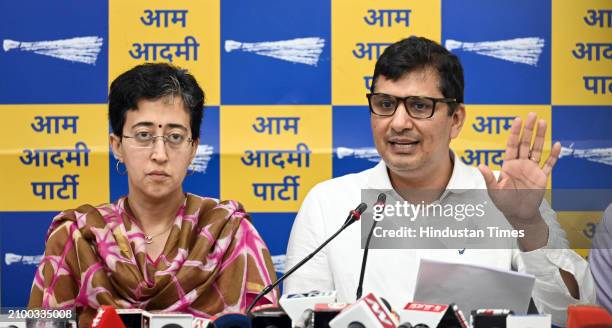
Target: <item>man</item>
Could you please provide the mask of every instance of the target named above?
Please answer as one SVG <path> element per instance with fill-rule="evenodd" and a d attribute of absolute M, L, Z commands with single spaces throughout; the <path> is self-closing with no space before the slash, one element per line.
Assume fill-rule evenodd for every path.
<path fill-rule="evenodd" d="M 597 294 L 597 303 L 612 313 L 612 227 L 612 204 L 610 204 L 605 211 L 601 220 L 597 226 L 595 234 L 592 240 L 592 247 L 589 256 L 589 261 L 596 286 Z"/>
<path fill-rule="evenodd" d="M 372 292 L 389 300 L 395 309 L 402 307 L 414 293 L 419 260 L 425 258 L 482 265 L 502 269 L 512 269 L 536 275 L 536 281 L 532 296 L 540 312 L 551 313 L 555 324 L 564 324 L 568 304 L 594 301 L 593 282 L 586 261 L 568 248 L 568 243 L 552 209 L 542 201 L 548 178 L 560 152 L 560 143 L 555 144 L 548 159 L 542 159 L 546 123 L 530 113 L 521 137 L 523 122 L 517 117 L 511 129 L 502 169 L 497 178 L 489 168 L 481 165 L 478 169 L 464 165 L 449 148 L 450 141 L 459 135 L 466 116 L 463 101 L 463 71 L 458 59 L 437 43 L 424 38 L 410 37 L 388 47 L 377 61 L 368 98 L 371 112 L 371 127 L 376 147 L 383 160 L 371 169 L 337 178 L 318 184 L 307 195 L 295 220 L 287 250 L 287 266 L 291 267 L 319 245 L 343 224 L 347 211 L 360 203 L 362 189 L 393 189 L 391 197 L 410 200 L 409 190 L 433 190 L 488 189 L 491 199 L 511 226 L 524 231 L 524 236 L 517 239 L 518 248 L 508 249 L 382 249 L 370 249 L 364 284 L 364 293 Z M 315 290 L 337 290 L 339 301 L 350 302 L 355 300 L 362 257 L 360 226 L 355 223 L 285 282 L 285 293 Z M 536 191 L 537 196 L 507 197 L 490 191 L 528 189 Z M 441 192 L 439 196 L 441 202 L 449 194 Z M 533 133 L 537 136 L 531 144 Z"/>

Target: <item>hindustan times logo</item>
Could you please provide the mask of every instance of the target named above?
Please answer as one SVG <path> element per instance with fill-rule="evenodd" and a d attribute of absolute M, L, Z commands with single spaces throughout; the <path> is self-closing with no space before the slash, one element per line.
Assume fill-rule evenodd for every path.
<path fill-rule="evenodd" d="M 415 204 L 397 201 L 395 204 L 378 204 L 373 206 L 373 220 L 380 222 L 386 217 L 405 217 L 414 222 L 418 217 L 444 217 L 453 218 L 458 221 L 462 221 L 466 218 L 476 217 L 480 218 L 485 215 L 485 208 L 487 201 L 476 204 L 447 204 L 433 203 L 427 204 L 423 201 L 420 203 Z"/>

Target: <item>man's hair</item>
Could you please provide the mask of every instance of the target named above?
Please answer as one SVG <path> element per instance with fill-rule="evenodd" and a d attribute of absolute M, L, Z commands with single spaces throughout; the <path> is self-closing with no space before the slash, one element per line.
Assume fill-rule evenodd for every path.
<path fill-rule="evenodd" d="M 137 104 L 141 100 L 150 100 L 154 101 L 166 97 L 180 97 L 190 117 L 190 125 L 193 141 L 200 137 L 200 128 L 203 112 L 205 95 L 195 78 L 185 70 L 166 63 L 147 63 L 136 66 L 120 75 L 111 83 L 109 95 L 109 118 L 112 130 L 114 134 L 121 137 L 125 121 L 127 110 L 138 110 Z"/>
<path fill-rule="evenodd" d="M 433 69 L 438 73 L 439 81 L 438 87 L 445 98 L 455 98 L 459 104 L 464 102 L 464 80 L 463 69 L 457 56 L 453 55 L 449 51 L 439 44 L 427 38 L 412 36 L 395 43 L 387 47 L 376 63 L 371 85 L 370 91 L 374 92 L 377 80 L 381 76 L 393 81 L 396 81 L 406 74 L 415 71 L 426 69 Z M 449 105 L 449 116 L 453 113 L 458 104 L 453 103 Z"/>

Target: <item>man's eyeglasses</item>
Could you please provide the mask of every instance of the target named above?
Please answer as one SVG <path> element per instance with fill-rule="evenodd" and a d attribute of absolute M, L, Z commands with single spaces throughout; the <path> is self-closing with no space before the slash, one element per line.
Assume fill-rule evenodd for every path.
<path fill-rule="evenodd" d="M 381 116 L 393 116 L 402 101 L 405 108 L 410 116 L 417 119 L 426 119 L 432 117 L 436 108 L 436 103 L 456 103 L 456 99 L 452 98 L 437 98 L 418 96 L 398 97 L 382 93 L 370 93 L 365 95 L 367 96 L 371 113 Z"/>
<path fill-rule="evenodd" d="M 183 149 L 189 143 L 193 142 L 193 140 L 180 133 L 171 133 L 167 135 L 163 135 L 155 136 L 149 132 L 138 132 L 133 136 L 124 135 L 121 137 L 131 140 L 130 145 L 135 148 L 142 148 L 149 149 L 154 147 L 156 138 L 161 138 L 164 142 L 170 149 L 179 150 Z"/>

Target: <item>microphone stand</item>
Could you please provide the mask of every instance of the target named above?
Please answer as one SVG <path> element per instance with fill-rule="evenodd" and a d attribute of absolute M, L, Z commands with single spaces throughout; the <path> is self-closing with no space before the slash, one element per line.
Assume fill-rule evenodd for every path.
<path fill-rule="evenodd" d="M 345 222 L 338 231 L 337 231 L 315 250 L 286 272 L 275 282 L 266 286 L 255 298 L 251 303 L 247 309 L 246 313 L 249 315 L 255 305 L 262 297 L 266 295 L 282 282 L 290 275 L 308 261 L 330 242 L 340 233 L 353 223 L 360 219 L 361 214 L 366 210 L 367 206 L 365 203 L 361 203 L 355 210 L 351 210 Z"/>
<path fill-rule="evenodd" d="M 365 245 L 364 254 L 362 260 L 361 270 L 360 274 L 358 287 L 356 293 L 356 298 L 357 300 L 361 298 L 363 290 L 363 283 L 369 248 L 370 243 L 374 228 L 375 228 L 378 222 L 375 219 L 368 234 Z M 378 197 L 377 201 L 375 205 L 380 205 L 384 206 L 386 200 L 386 196 L 384 193 L 380 193 Z"/>

